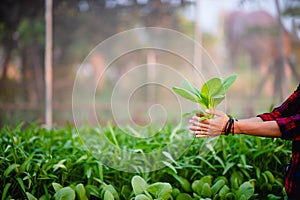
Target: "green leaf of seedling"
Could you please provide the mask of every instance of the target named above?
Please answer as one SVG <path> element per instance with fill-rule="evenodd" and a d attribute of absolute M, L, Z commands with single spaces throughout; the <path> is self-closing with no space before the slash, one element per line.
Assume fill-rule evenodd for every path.
<path fill-rule="evenodd" d="M 86 191 L 83 184 L 79 183 L 81 184 L 77 184 L 75 188 L 75 192 L 77 197 L 77 199 L 82 200 L 88 200 L 88 198 L 86 194 Z"/>
<path fill-rule="evenodd" d="M 132 186 L 134 194 L 137 195 L 141 194 L 147 189 L 148 185 L 146 181 L 141 177 L 137 175 L 133 177 L 131 181 Z"/>
<path fill-rule="evenodd" d="M 254 189 L 253 185 L 249 182 L 247 182 L 249 181 L 245 182 L 241 185 L 240 186 L 237 192 L 237 194 L 238 200 L 243 194 L 247 200 L 251 198 L 251 197 L 254 193 Z"/>
<path fill-rule="evenodd" d="M 140 194 L 138 195 L 133 199 L 136 200 L 153 200 L 151 199 L 147 196 L 144 194 Z"/>
<path fill-rule="evenodd" d="M 225 97 L 225 93 L 233 83 L 236 79 L 237 77 L 236 75 L 232 75 L 224 79 L 216 78 L 211 78 L 211 79 L 204 83 L 200 91 L 191 83 L 187 80 L 184 80 L 181 85 L 182 88 L 174 87 L 173 86 L 173 91 L 184 98 L 190 100 L 199 104 L 205 109 L 214 109 L 223 101 Z M 186 117 L 191 113 L 187 113 L 182 117 Z"/>
<path fill-rule="evenodd" d="M 208 100 L 208 98 L 216 95 L 219 94 L 220 90 L 221 92 L 223 87 L 222 82 L 220 78 L 213 78 L 209 80 L 205 83 L 204 84 L 201 89 L 201 96 L 203 96 L 207 98 Z"/>
<path fill-rule="evenodd" d="M 192 114 L 194 113 L 192 112 L 187 112 L 189 113 L 184 113 L 182 116 L 182 118 L 185 118 L 191 115 Z"/>
<path fill-rule="evenodd" d="M 225 96 L 223 95 L 217 95 L 211 98 L 211 105 L 212 109 L 215 109 L 225 98 Z"/>
<path fill-rule="evenodd" d="M 191 92 L 185 89 L 180 88 L 176 87 L 173 87 L 173 91 L 184 98 L 188 99 L 194 102 L 198 103 L 200 98 Z"/>
<path fill-rule="evenodd" d="M 180 193 L 176 198 L 176 200 L 193 200 L 193 199 L 189 194 L 185 193 Z"/>
<path fill-rule="evenodd" d="M 64 187 L 54 194 L 54 199 L 57 200 L 75 200 L 75 194 L 74 190 L 70 187 Z"/>
<path fill-rule="evenodd" d="M 107 191 L 109 190 L 105 191 L 103 198 L 105 200 L 114 200 L 114 198 L 113 194 L 109 191 Z"/>
<path fill-rule="evenodd" d="M 150 185 L 149 186 L 147 190 L 149 192 L 154 196 L 157 198 L 155 199 L 169 199 L 171 195 L 172 190 L 172 186 L 168 183 L 167 183 L 158 182 L 154 183 Z"/>
<path fill-rule="evenodd" d="M 224 79 L 222 84 L 225 91 L 226 92 L 229 88 L 235 81 L 237 79 L 237 75 L 232 75 Z"/>
<path fill-rule="evenodd" d="M 53 182 L 52 185 L 53 189 L 54 187 L 55 192 L 58 192 L 61 188 L 62 190 L 63 186 L 57 183 Z"/>
<path fill-rule="evenodd" d="M 185 112 L 182 116 L 183 118 L 187 117 L 192 114 L 194 114 L 199 115 L 197 114 L 205 115 L 205 113 L 203 111 L 199 110 L 193 110 L 193 111 L 186 113 Z"/>
<path fill-rule="evenodd" d="M 103 188 L 103 192 L 109 191 L 113 196 L 113 199 L 118 200 L 120 200 L 119 194 L 118 193 L 114 187 L 110 184 L 109 185 L 105 185 Z"/>
<path fill-rule="evenodd" d="M 199 97 L 200 97 L 200 92 L 192 83 L 185 79 L 181 84 L 181 87 L 184 89 L 189 91 Z"/>
<path fill-rule="evenodd" d="M 201 100 L 200 98 L 198 103 L 205 109 L 206 109 L 210 108 L 209 97 L 207 97 L 203 95 L 201 94 L 203 93 L 200 93 L 201 97 Z"/>
<path fill-rule="evenodd" d="M 200 117 L 199 121 L 203 121 L 212 117 L 209 115 L 205 115 L 201 117 Z"/>
<path fill-rule="evenodd" d="M 180 176 L 176 174 L 171 171 L 167 172 L 174 177 L 180 184 L 182 188 L 184 191 L 189 193 L 192 190 L 190 182 L 185 178 Z"/>

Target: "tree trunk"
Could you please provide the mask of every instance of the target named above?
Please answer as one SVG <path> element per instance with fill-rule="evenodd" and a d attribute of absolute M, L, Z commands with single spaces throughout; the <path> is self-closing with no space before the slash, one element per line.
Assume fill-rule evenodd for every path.
<path fill-rule="evenodd" d="M 45 118 L 46 126 L 51 129 L 52 123 L 52 95 L 53 85 L 52 80 L 53 82 L 52 73 L 52 23 L 52 0 L 45 0 L 45 5 L 46 13 L 45 11 L 46 31 L 46 38 L 45 59 Z"/>
<path fill-rule="evenodd" d="M 3 68 L 3 69 L 1 77 L 1 81 L 4 81 L 7 77 L 7 72 L 9 63 L 11 56 L 12 49 L 12 45 L 9 45 L 6 50 L 5 52 L 6 52 L 4 57 Z"/>
<path fill-rule="evenodd" d="M 0 95 L 3 101 L 9 101 L 11 100 L 9 94 L 9 90 L 7 77 L 7 73 L 9 65 L 9 63 L 11 56 L 12 49 L 12 45 L 11 45 L 3 52 L 5 52 L 3 64 L 3 68 L 2 73 L 0 79 L 0 87 L 1 95 Z"/>

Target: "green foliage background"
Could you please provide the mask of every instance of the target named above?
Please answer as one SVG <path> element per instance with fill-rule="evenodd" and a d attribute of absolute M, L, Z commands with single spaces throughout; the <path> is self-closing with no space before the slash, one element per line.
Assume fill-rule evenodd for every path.
<path fill-rule="evenodd" d="M 26 126 L 21 124 L 16 127 L 5 127 L 1 129 L 0 136 L 0 186 L 2 199 L 61 199 L 66 194 L 71 199 L 138 199 L 142 198 L 173 199 L 199 199 L 203 198 L 214 199 L 221 199 L 221 191 L 229 194 L 225 199 L 242 199 L 239 191 L 245 189 L 249 191 L 250 197 L 245 199 L 282 199 L 286 197 L 283 187 L 283 177 L 286 164 L 289 160 L 291 153 L 291 143 L 280 139 L 263 138 L 240 135 L 224 136 L 208 139 L 195 139 L 179 159 L 172 159 L 172 152 L 166 152 L 165 167 L 159 170 L 151 172 L 146 172 L 137 167 L 136 173 L 129 173 L 116 170 L 108 167 L 92 156 L 84 147 L 76 129 L 67 124 L 65 128 L 55 128 L 48 130 L 33 124 Z M 103 132 L 109 132 L 115 136 L 121 148 L 129 150 L 140 149 L 147 151 L 161 148 L 154 143 L 149 142 L 141 147 L 132 139 L 123 137 L 123 131 L 114 126 L 105 126 L 99 129 Z M 169 122 L 156 138 L 162 143 L 168 143 L 172 131 L 176 126 Z M 138 195 L 133 187 L 135 179 L 142 179 L 147 183 L 144 190 Z M 93 132 L 97 128 L 83 127 L 84 132 Z M 184 132 L 188 129 L 183 127 L 178 132 Z M 218 184 L 222 185 L 223 190 L 217 189 Z M 160 193 L 168 198 L 158 197 Z M 139 178 L 132 179 L 137 174 Z"/>

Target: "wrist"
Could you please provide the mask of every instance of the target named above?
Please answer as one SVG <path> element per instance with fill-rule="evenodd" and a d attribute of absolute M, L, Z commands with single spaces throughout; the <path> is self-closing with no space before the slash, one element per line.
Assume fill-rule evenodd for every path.
<path fill-rule="evenodd" d="M 235 121 L 234 126 L 234 134 L 238 134 L 242 133 L 239 125 L 241 123 L 238 121 L 239 120 Z"/>

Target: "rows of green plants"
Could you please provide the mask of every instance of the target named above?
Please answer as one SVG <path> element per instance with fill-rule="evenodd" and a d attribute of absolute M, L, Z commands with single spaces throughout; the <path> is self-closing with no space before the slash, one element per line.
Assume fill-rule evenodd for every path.
<path fill-rule="evenodd" d="M 26 125 L 21 124 L 15 127 L 2 127 L 0 134 L 0 196 L 4 199 L 103 199 L 107 200 L 116 199 L 134 199 L 138 200 L 161 199 L 187 200 L 192 199 L 261 199 L 285 199 L 286 195 L 283 186 L 283 180 L 285 165 L 289 160 L 291 153 L 291 143 L 280 139 L 276 139 L 253 137 L 243 135 L 223 136 L 207 139 L 198 139 L 188 140 L 184 137 L 192 138 L 187 128 L 168 123 L 164 128 L 156 133 L 152 133 L 155 129 L 149 128 L 148 133 L 152 137 L 129 137 L 122 129 L 109 124 L 103 127 L 84 127 L 79 130 L 67 124 L 64 128 L 53 128 L 49 130 L 34 124 Z M 145 164 L 139 166 L 138 160 L 131 159 L 132 167 L 129 172 L 108 167 L 100 157 L 111 152 L 111 162 L 117 162 L 119 157 L 113 156 L 119 149 L 136 150 L 142 153 L 157 150 L 163 150 L 164 159 L 158 158 L 163 161 L 164 167 L 153 171 L 149 170 Z M 89 135 L 98 134 L 101 151 L 97 157 L 86 148 L 78 131 Z M 179 157 L 173 151 L 180 142 L 191 141 Z M 124 164 L 119 159 L 120 167 Z M 153 154 L 154 158 L 161 155 Z M 133 130 L 134 134 L 139 134 Z"/>

